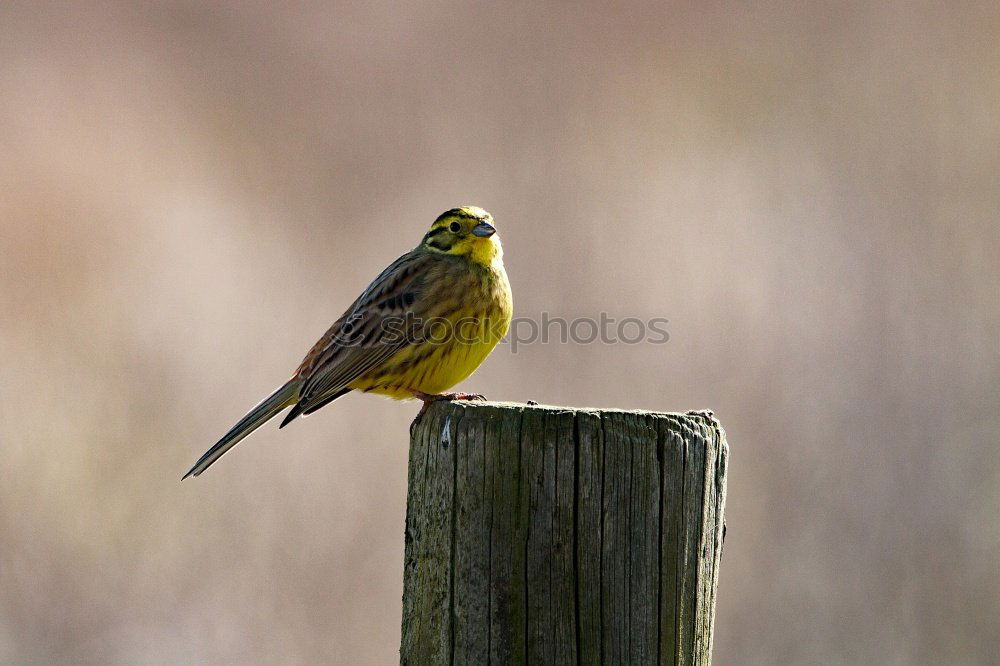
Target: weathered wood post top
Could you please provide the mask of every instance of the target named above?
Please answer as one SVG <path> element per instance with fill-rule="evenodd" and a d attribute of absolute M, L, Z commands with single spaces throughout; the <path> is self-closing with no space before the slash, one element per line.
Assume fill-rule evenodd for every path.
<path fill-rule="evenodd" d="M 435 403 L 411 433 L 406 528 L 401 663 L 406 664 L 690 664 L 709 664 L 723 534 L 728 448 L 722 427 L 710 412 L 667 413 L 566 408 L 504 403 Z"/>

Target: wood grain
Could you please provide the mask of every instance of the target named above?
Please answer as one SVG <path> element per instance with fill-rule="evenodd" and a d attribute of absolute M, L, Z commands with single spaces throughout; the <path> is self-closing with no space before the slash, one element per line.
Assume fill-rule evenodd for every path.
<path fill-rule="evenodd" d="M 520 404 L 455 402 L 434 404 L 411 433 L 405 552 L 401 663 L 406 664 L 692 664 L 710 663 L 719 563 L 721 558 L 728 447 L 721 425 L 709 412 L 670 413 L 562 408 Z"/>

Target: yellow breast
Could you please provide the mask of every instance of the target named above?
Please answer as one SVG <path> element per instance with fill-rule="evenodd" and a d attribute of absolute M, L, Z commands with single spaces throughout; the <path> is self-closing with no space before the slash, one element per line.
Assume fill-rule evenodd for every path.
<path fill-rule="evenodd" d="M 384 364 L 351 384 L 352 389 L 382 394 L 398 399 L 412 398 L 412 390 L 433 395 L 443 393 L 471 375 L 492 351 L 507 332 L 512 318 L 512 298 L 508 280 L 502 265 L 499 261 L 484 271 L 478 271 L 459 291 L 439 300 L 442 306 L 431 316 L 437 320 L 426 340 L 402 349 Z"/>

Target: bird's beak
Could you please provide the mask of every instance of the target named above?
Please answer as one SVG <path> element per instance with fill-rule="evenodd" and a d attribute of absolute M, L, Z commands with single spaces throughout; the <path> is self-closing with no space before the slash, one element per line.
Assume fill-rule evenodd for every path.
<path fill-rule="evenodd" d="M 484 237 L 484 238 L 492 236 L 497 231 L 494 227 L 488 223 L 484 222 L 481 222 L 472 229 L 472 234 L 479 237 Z"/>

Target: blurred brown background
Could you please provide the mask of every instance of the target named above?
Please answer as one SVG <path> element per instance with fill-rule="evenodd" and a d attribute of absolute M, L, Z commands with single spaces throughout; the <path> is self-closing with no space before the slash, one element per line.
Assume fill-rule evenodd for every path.
<path fill-rule="evenodd" d="M 610 8 L 607 3 L 48 3 L 4 2 L 0 21 L 0 663 L 174 663 L 195 661 L 389 663 L 398 659 L 407 429 L 418 405 L 353 395 L 280 433 L 269 424 L 198 480 L 179 481 L 192 462 L 250 407 L 286 378 L 315 339 L 385 264 L 414 245 L 436 214 L 456 204 L 475 203 L 493 212 L 503 236 L 518 315 L 669 317 L 668 345 L 534 345 L 499 348 L 466 387 L 502 399 L 673 410 L 713 407 L 728 430 L 733 453 L 715 646 L 717 663 L 984 663 L 1000 653 L 1000 455 L 1000 232 L 1000 11 L 996 3 L 646 3 Z"/>

